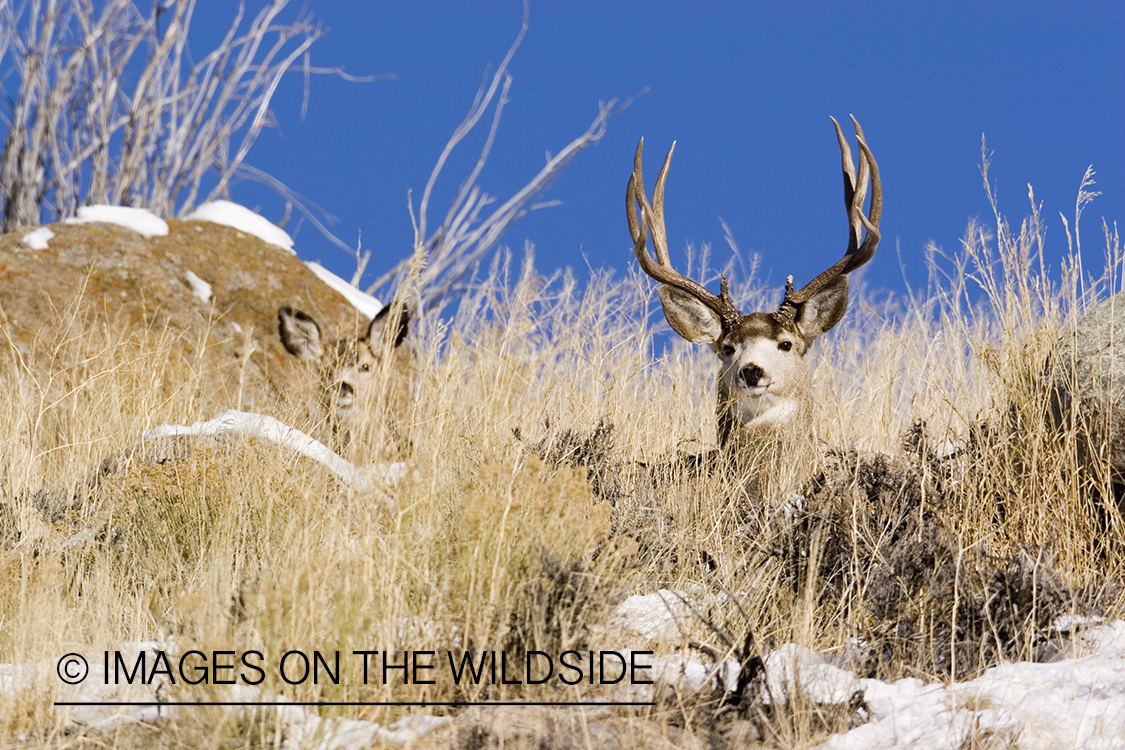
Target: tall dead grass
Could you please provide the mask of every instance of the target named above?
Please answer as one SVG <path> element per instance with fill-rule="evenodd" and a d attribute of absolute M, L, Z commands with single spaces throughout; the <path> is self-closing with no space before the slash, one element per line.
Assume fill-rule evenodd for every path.
<path fill-rule="evenodd" d="M 701 453 L 715 445 L 711 354 L 663 336 L 650 282 L 598 272 L 583 284 L 568 274 L 538 274 L 529 258 L 519 270 L 499 260 L 447 320 L 430 320 L 415 336 L 419 375 L 408 421 L 410 474 L 397 488 L 399 513 L 391 516 L 378 499 L 343 486 L 315 465 L 257 441 L 200 443 L 171 461 L 140 450 L 99 474 L 103 459 L 133 446 L 148 426 L 211 418 L 195 410 L 198 374 L 161 330 L 123 339 L 108 322 L 75 315 L 72 335 L 21 350 L 10 347 L 0 366 L 0 385 L 9 396 L 0 411 L 0 662 L 18 662 L 114 648 L 126 641 L 173 640 L 181 650 L 259 649 L 273 660 L 288 650 L 470 651 L 647 646 L 638 637 L 604 629 L 614 601 L 663 586 L 689 591 L 733 592 L 742 608 L 716 597 L 707 614 L 717 627 L 753 631 L 762 645 L 792 642 L 836 650 L 871 623 L 860 602 L 874 583 L 860 571 L 830 599 L 817 584 L 818 556 L 829 554 L 830 540 L 813 534 L 797 586 L 787 556 L 769 548 L 787 497 L 750 507 L 722 473 L 673 468 L 663 484 L 637 477 L 678 452 Z M 957 254 L 930 253 L 931 285 L 911 298 L 879 299 L 860 291 L 846 319 L 813 354 L 823 448 L 902 456 L 904 435 L 923 435 L 914 470 L 923 489 L 941 483 L 945 500 L 910 507 L 956 539 L 958 575 L 971 575 L 971 560 L 1028 552 L 1049 556 L 1065 583 L 1115 614 L 1125 549 L 1119 523 L 1105 523 L 1112 488 L 1079 468 L 1073 435 L 1058 436 L 1044 427 L 1043 363 L 1059 333 L 1122 278 L 1119 241 L 1107 230 L 1106 268 L 1097 278 L 1081 277 L 1077 262 L 1048 272 L 1040 261 L 1045 233 L 1033 200 L 1033 215 L 1014 232 L 997 210 L 995 231 L 972 223 Z M 342 683 L 290 686 L 270 675 L 262 688 L 292 700 L 369 702 L 542 698 L 531 686 L 363 685 L 357 663 L 347 660 Z M 208 720 L 171 721 L 151 744 L 214 747 L 265 740 L 269 720 L 208 708 Z M 65 744 L 51 686 L 28 698 L 0 697 L 0 738 Z M 612 501 L 592 489 L 585 467 L 549 460 L 550 446 L 568 434 L 607 436 L 605 466 L 620 474 L 624 494 Z M 699 712 L 683 703 L 618 718 L 687 734 L 702 731 L 689 717 Z M 362 709 L 322 709 L 389 723 L 411 709 L 372 705 Z M 776 735 L 800 746 L 817 734 L 804 719 Z M 776 292 L 754 284 L 742 287 L 743 304 L 762 308 Z M 555 686 L 549 700 L 589 699 L 596 690 Z M 700 623 L 683 635 L 714 643 L 714 631 Z M 911 671 L 891 663 L 878 673 L 889 676 Z"/>

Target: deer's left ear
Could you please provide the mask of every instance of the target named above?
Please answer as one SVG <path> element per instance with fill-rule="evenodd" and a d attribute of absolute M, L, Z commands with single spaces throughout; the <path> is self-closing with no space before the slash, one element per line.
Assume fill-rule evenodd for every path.
<path fill-rule="evenodd" d="M 810 297 L 798 310 L 794 320 L 802 337 L 809 343 L 832 328 L 841 320 L 847 309 L 848 293 L 848 276 L 840 275 Z"/>
<path fill-rule="evenodd" d="M 398 347 L 404 340 L 409 330 L 410 314 L 404 305 L 397 316 L 392 316 L 392 311 L 395 306 L 393 302 L 383 307 L 376 315 L 369 327 L 367 337 L 370 346 L 378 347 L 389 340 L 392 347 Z"/>
<path fill-rule="evenodd" d="M 294 309 L 288 306 L 282 306 L 278 312 L 280 338 L 287 351 L 302 360 L 310 362 L 317 361 L 322 357 L 324 352 L 322 335 L 318 323 L 310 316 L 302 311 Z"/>

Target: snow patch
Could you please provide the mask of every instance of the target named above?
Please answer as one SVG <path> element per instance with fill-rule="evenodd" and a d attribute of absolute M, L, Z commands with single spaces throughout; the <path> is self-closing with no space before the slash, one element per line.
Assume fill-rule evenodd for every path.
<path fill-rule="evenodd" d="M 1125 620 L 1105 622 L 1093 617 L 1058 618 L 1050 630 L 1071 632 L 1070 644 L 1057 661 L 1046 663 L 1006 663 L 993 667 L 975 679 L 946 685 L 909 678 L 891 683 L 858 677 L 846 667 L 847 656 L 821 653 L 795 644 L 786 644 L 763 655 L 766 681 L 762 699 L 765 703 L 799 700 L 822 706 L 852 707 L 862 724 L 846 732 L 831 736 L 819 747 L 831 750 L 874 748 L 924 750 L 954 750 L 991 737 L 1005 747 L 1035 750 L 1048 747 L 1123 748 L 1125 735 Z M 740 665 L 730 657 L 716 663 L 692 651 L 654 658 L 650 675 L 657 684 L 622 687 L 630 700 L 652 700 L 661 691 L 734 690 Z M 662 591 L 628 598 L 615 609 L 611 622 L 649 638 L 681 638 L 677 626 L 693 615 L 675 591 Z"/>
<path fill-rule="evenodd" d="M 716 665 L 705 665 L 696 658 L 675 654 L 670 656 L 662 656 L 653 660 L 647 678 L 667 687 L 674 686 L 680 691 L 699 692 L 705 689 L 722 689 L 729 692 L 736 690 L 740 668 L 739 663 L 733 659 L 726 659 Z M 652 693 L 643 694 L 645 699 L 652 700 Z M 674 693 L 667 695 L 672 698 Z"/>
<path fill-rule="evenodd" d="M 47 227 L 41 227 L 23 236 L 22 241 L 25 244 L 32 250 L 47 250 L 49 240 L 55 237 L 54 231 Z"/>
<path fill-rule="evenodd" d="M 372 320 L 384 306 L 378 299 L 360 290 L 322 266 L 317 262 L 309 262 L 306 266 L 326 284 L 338 292 L 362 313 Z"/>
<path fill-rule="evenodd" d="M 185 278 L 191 287 L 193 294 L 205 304 L 210 302 L 212 295 L 212 286 L 190 270 L 185 273 Z"/>
<path fill-rule="evenodd" d="M 694 618 L 690 608 L 676 591 L 662 589 L 657 592 L 644 595 L 636 595 L 628 597 L 615 608 L 611 623 L 620 628 L 633 631 L 649 639 L 664 640 L 679 640 L 683 638 L 684 626 Z"/>
<path fill-rule="evenodd" d="M 957 750 L 988 738 L 1004 741 L 997 745 L 1022 750 L 1069 747 L 1104 750 L 1125 746 L 1125 620 L 1083 629 L 1074 645 L 1082 655 L 1049 663 L 1005 663 L 990 669 L 976 679 L 947 685 L 908 678 L 891 683 L 860 677 L 838 665 L 842 658 L 789 643 L 763 656 L 767 689 L 762 696 L 765 703 L 798 702 L 823 706 L 857 706 L 862 725 L 830 737 L 818 747 L 824 750 L 898 749 L 923 750 Z M 736 688 L 739 664 L 730 657 L 715 665 L 692 654 L 656 657 L 649 674 L 657 684 L 623 686 L 621 698 L 638 701 L 652 700 L 659 690 L 699 691 Z"/>
<path fill-rule="evenodd" d="M 871 721 L 848 732 L 831 737 L 822 747 L 837 750 L 910 747 L 925 750 L 966 747 L 973 744 L 973 738 L 1005 738 L 1007 747 L 1020 748 L 1068 747 L 1099 748 L 1121 747 L 1120 740 L 1125 736 L 1125 653 L 1102 654 L 1050 663 L 1006 663 L 990 669 L 974 680 L 949 685 L 927 684 L 917 679 L 906 679 L 890 684 L 870 679 L 856 679 L 850 687 L 862 690 Z M 812 673 L 801 682 L 806 689 L 818 678 Z M 823 689 L 839 691 L 844 686 L 838 683 Z"/>
<path fill-rule="evenodd" d="M 803 694 L 817 704 L 847 704 L 857 689 L 858 679 L 853 672 L 836 666 L 832 657 L 795 644 L 785 644 L 767 655 L 764 659 L 769 690 L 767 695 L 774 700 L 783 700 L 786 695 Z"/>
<path fill-rule="evenodd" d="M 385 484 L 392 487 L 396 485 L 404 479 L 408 473 L 408 468 L 406 462 L 395 462 L 388 464 L 383 463 L 375 464 L 371 464 L 368 468 L 368 473 L 378 478 Z"/>
<path fill-rule="evenodd" d="M 391 511 L 395 511 L 395 503 L 392 496 L 379 488 L 370 474 L 348 462 L 318 440 L 269 416 L 229 410 L 208 421 L 197 422 L 189 426 L 175 425 L 164 425 L 147 431 L 142 435 L 145 441 L 157 439 L 184 436 L 207 436 L 224 435 L 254 437 L 270 441 L 301 454 L 324 465 L 339 477 L 362 491 L 370 492 L 380 495 Z"/>
<path fill-rule="evenodd" d="M 257 237 L 268 243 L 276 245 L 294 254 L 292 238 L 282 229 L 264 217 L 239 204 L 224 200 L 219 200 L 203 204 L 195 209 L 184 218 L 188 221 L 205 221 L 229 226 Z"/>
<path fill-rule="evenodd" d="M 169 229 L 165 221 L 146 209 L 121 206 L 93 205 L 80 207 L 75 217 L 65 219 L 64 223 L 70 224 L 93 223 L 93 222 L 115 224 L 132 230 L 146 237 L 168 235 Z"/>

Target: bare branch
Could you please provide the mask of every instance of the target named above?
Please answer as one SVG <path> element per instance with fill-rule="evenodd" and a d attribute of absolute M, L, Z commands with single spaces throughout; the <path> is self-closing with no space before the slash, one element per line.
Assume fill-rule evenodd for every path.
<path fill-rule="evenodd" d="M 162 216 L 183 215 L 203 196 L 227 196 L 232 179 L 248 177 L 267 185 L 293 202 L 332 242 L 354 254 L 305 206 L 309 203 L 273 178 L 244 163 L 262 129 L 275 124 L 270 107 L 281 80 L 289 72 L 336 75 L 348 81 L 378 80 L 372 76 L 351 76 L 339 68 L 312 66 L 309 49 L 325 32 L 302 11 L 291 24 L 277 21 L 290 0 L 270 0 L 244 29 L 244 6 L 239 4 L 229 28 L 217 46 L 193 64 L 186 46 L 196 0 L 179 0 L 141 5 L 135 0 L 31 0 L 13 7 L 13 0 L 0 0 L 0 58 L 12 56 L 18 88 L 0 162 L 0 195 L 4 196 L 2 230 L 39 223 L 43 215 L 70 216 L 81 203 L 118 203 L 149 208 Z M 125 69 L 141 72 L 134 82 L 124 76 Z"/>
<path fill-rule="evenodd" d="M 529 6 L 525 0 L 523 20 L 519 32 L 497 69 L 490 77 L 487 73 L 465 118 L 456 129 L 443 149 L 426 184 L 417 212 L 408 190 L 408 210 L 414 230 L 414 252 L 376 280 L 367 290 L 387 298 L 405 298 L 418 306 L 417 314 L 440 309 L 466 288 L 485 258 L 497 245 L 500 239 L 526 214 L 559 203 L 542 200 L 542 196 L 582 150 L 599 142 L 605 131 L 608 119 L 632 103 L 644 90 L 619 105 L 616 99 L 599 105 L 598 114 L 587 130 L 553 157 L 548 151 L 545 166 L 521 189 L 497 207 L 491 208 L 498 200 L 482 190 L 477 182 L 492 150 L 512 82 L 508 67 L 529 28 Z M 460 185 L 439 227 L 428 233 L 428 210 L 432 191 L 451 153 L 479 123 L 490 107 L 494 107 L 490 127 L 474 167 Z M 366 262 L 367 257 L 357 253 L 357 259 Z"/>

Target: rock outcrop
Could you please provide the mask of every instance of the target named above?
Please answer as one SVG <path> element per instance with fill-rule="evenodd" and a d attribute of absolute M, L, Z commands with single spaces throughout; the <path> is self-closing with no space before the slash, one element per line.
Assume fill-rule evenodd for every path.
<path fill-rule="evenodd" d="M 119 342 L 129 336 L 161 341 L 173 368 L 190 368 L 200 376 L 194 385 L 201 418 L 231 408 L 275 413 L 280 406 L 309 400 L 307 372 L 283 348 L 277 335 L 277 309 L 283 304 L 295 305 L 314 314 L 341 335 L 352 335 L 367 322 L 339 293 L 325 284 L 294 254 L 231 227 L 205 222 L 172 220 L 168 236 L 146 237 L 126 228 L 109 224 L 51 225 L 54 234 L 45 250 L 32 249 L 23 239 L 26 229 L 0 237 L 0 360 L 19 356 L 59 370 L 80 365 L 83 351 L 98 352 L 98 337 Z"/>

